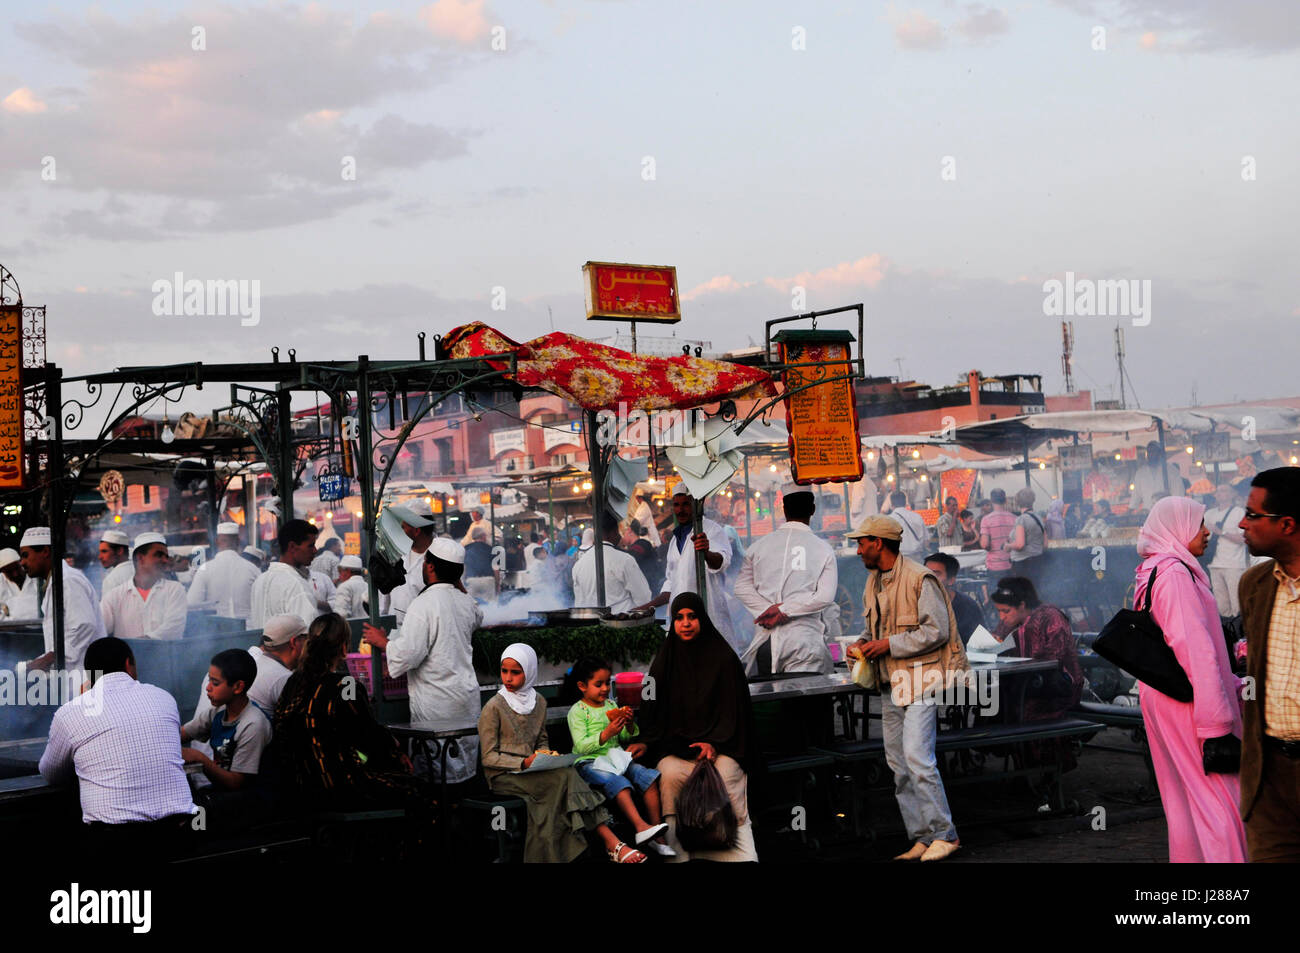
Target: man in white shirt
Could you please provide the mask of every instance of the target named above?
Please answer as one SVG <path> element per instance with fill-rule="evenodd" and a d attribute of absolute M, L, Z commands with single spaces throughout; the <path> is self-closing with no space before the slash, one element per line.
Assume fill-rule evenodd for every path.
<path fill-rule="evenodd" d="M 407 581 L 389 592 L 390 609 L 396 617 L 398 627 L 402 624 L 407 608 L 425 587 L 423 572 L 424 557 L 434 537 L 434 522 L 430 505 L 424 498 L 416 498 L 403 504 L 392 505 L 387 508 L 401 523 L 403 532 L 411 542 L 410 549 L 403 555 L 403 562 Z"/>
<path fill-rule="evenodd" d="M 658 548 L 662 543 L 662 536 L 656 524 L 654 510 L 646 493 L 637 493 L 638 505 L 633 517 L 646 529 L 646 537 L 654 547 Z"/>
<path fill-rule="evenodd" d="M 906 495 L 903 491 L 895 490 L 890 495 L 891 510 L 888 515 L 898 523 L 902 530 L 902 538 L 900 544 L 900 555 L 918 562 L 922 561 L 923 557 L 929 550 L 929 533 L 922 517 L 911 509 Z"/>
<path fill-rule="evenodd" d="M 1147 446 L 1147 459 L 1145 465 L 1138 467 L 1135 472 L 1130 502 L 1130 513 L 1148 512 L 1156 500 L 1165 495 L 1180 497 L 1185 495 L 1181 473 L 1173 463 L 1166 463 L 1166 454 L 1159 441 L 1150 441 Z"/>
<path fill-rule="evenodd" d="M 1239 615 L 1238 586 L 1242 576 L 1250 565 L 1250 557 L 1239 523 L 1244 519 L 1245 509 L 1240 503 L 1236 489 L 1230 484 L 1225 483 L 1217 487 L 1215 492 L 1216 506 L 1204 513 L 1204 525 L 1209 529 L 1214 550 L 1208 569 L 1213 591 L 1220 617 L 1229 618 Z"/>
<path fill-rule="evenodd" d="M 782 491 L 786 524 L 754 542 L 746 553 L 735 586 L 735 594 L 754 617 L 757 630 L 753 641 L 742 657 L 749 674 L 764 674 L 758 658 L 763 645 L 771 640 L 771 673 L 799 672 L 829 674 L 834 666 L 826 645 L 827 627 L 823 614 L 834 602 L 838 587 L 838 573 L 834 554 L 829 544 L 815 535 L 809 525 L 816 506 L 814 494 L 794 484 Z"/>
<path fill-rule="evenodd" d="M 247 649 L 257 668 L 257 675 L 248 690 L 248 699 L 273 721 L 274 712 L 284 685 L 292 674 L 306 646 L 308 626 L 301 618 L 291 615 L 279 615 L 267 620 L 260 643 Z M 205 672 L 201 683 L 199 699 L 196 705 L 195 717 L 210 709 L 212 704 L 206 693 L 208 676 Z"/>
<path fill-rule="evenodd" d="M 188 610 L 185 589 L 179 582 L 166 579 L 164 574 L 170 562 L 165 536 L 158 533 L 145 533 L 136 537 L 132 558 L 135 571 L 131 584 L 110 590 L 101 600 L 101 610 L 106 634 L 120 638 L 179 639 L 184 635 Z"/>
<path fill-rule="evenodd" d="M 421 569 L 427 586 L 408 607 L 400 632 L 390 639 L 381 627 L 364 624 L 364 641 L 386 653 L 388 671 L 392 677 L 407 673 L 411 721 L 458 720 L 465 725 L 475 725 L 481 710 L 478 682 L 472 663 L 472 635 L 482 622 L 482 612 L 474 598 L 456 587 L 464 568 L 464 548 L 453 540 L 440 538 L 432 541 Z M 459 755 L 447 757 L 447 782 L 456 783 L 474 778 L 479 751 L 476 735 L 458 739 Z"/>
<path fill-rule="evenodd" d="M 87 647 L 95 640 L 105 635 L 98 599 L 92 585 L 83 573 L 65 564 L 62 569 L 65 671 L 80 670 Z M 47 527 L 30 527 L 19 542 L 23 569 L 35 584 L 44 581 L 41 609 L 44 637 L 44 654 L 26 664 L 28 670 L 48 670 L 56 662 L 51 544 L 51 530 Z"/>
<path fill-rule="evenodd" d="M 360 557 L 355 555 L 345 555 L 339 562 L 339 582 L 331 602 L 331 609 L 346 619 L 362 618 L 368 616 L 368 606 L 369 586 Z"/>
<path fill-rule="evenodd" d="M 876 485 L 872 479 L 864 473 L 862 477 L 853 487 L 850 494 L 850 525 L 856 527 L 869 516 L 879 514 L 878 491 Z"/>
<path fill-rule="evenodd" d="M 0 549 L 0 612 L 0 616 L 9 621 L 37 619 L 39 615 L 38 585 L 35 581 L 27 577 L 22 567 L 20 554 L 12 548 Z"/>
<path fill-rule="evenodd" d="M 337 536 L 332 536 L 324 542 L 311 564 L 311 569 L 327 576 L 332 584 L 338 582 L 338 571 L 343 549 L 342 542 Z"/>
<path fill-rule="evenodd" d="M 134 569 L 129 554 L 130 539 L 124 532 L 109 529 L 102 533 L 98 558 L 105 572 L 101 586 L 101 595 L 106 594 L 111 590 L 129 583 L 134 573 Z"/>
<path fill-rule="evenodd" d="M 238 523 L 225 522 L 218 525 L 215 541 L 215 555 L 196 571 L 187 596 L 188 605 L 192 608 L 206 607 L 215 609 L 216 615 L 236 619 L 246 626 L 250 611 L 251 589 L 261 573 L 251 562 L 242 558 L 239 551 Z"/>
<path fill-rule="evenodd" d="M 677 522 L 667 546 L 665 579 L 660 593 L 654 600 L 636 608 L 641 609 L 670 604 L 679 592 L 697 592 L 696 552 L 703 552 L 706 564 L 706 596 L 709 617 L 718 631 L 731 646 L 736 647 L 724 586 L 724 574 L 731 561 L 731 542 L 723 527 L 707 517 L 702 520 L 703 534 L 692 534 L 695 501 L 683 483 L 678 483 L 672 499 L 673 512 Z"/>
<path fill-rule="evenodd" d="M 473 540 L 473 532 L 477 529 L 483 529 L 486 534 L 485 541 L 492 545 L 496 544 L 495 528 L 490 520 L 484 519 L 484 512 L 480 509 L 473 509 L 471 513 L 471 522 L 461 540 L 461 545 L 466 545 Z"/>
<path fill-rule="evenodd" d="M 278 537 L 281 554 L 280 559 L 255 581 L 250 593 L 250 611 L 248 625 L 250 629 L 260 629 L 271 616 L 287 614 L 295 615 L 309 623 L 321 613 L 317 605 L 316 596 L 309 577 L 305 575 L 315 552 L 316 527 L 304 520 L 288 520 L 281 528 Z"/>
<path fill-rule="evenodd" d="M 180 741 L 180 720 L 175 700 L 164 689 L 137 682 L 135 662 L 129 646 L 117 638 L 101 638 L 91 643 L 86 653 L 86 668 L 94 684 L 88 691 L 60 707 L 53 717 L 46 747 L 39 764 L 40 774 L 53 785 L 79 780 L 83 823 L 106 826 L 132 844 L 160 846 L 186 829 L 195 810 L 183 768 Z"/>
<path fill-rule="evenodd" d="M 607 514 L 603 525 L 605 538 L 603 553 L 605 584 L 605 602 L 611 613 L 623 613 L 650 601 L 651 595 L 648 583 L 633 557 L 615 546 L 620 534 L 617 523 Z M 575 607 L 598 607 L 595 550 L 594 546 L 577 560 L 572 569 Z"/>

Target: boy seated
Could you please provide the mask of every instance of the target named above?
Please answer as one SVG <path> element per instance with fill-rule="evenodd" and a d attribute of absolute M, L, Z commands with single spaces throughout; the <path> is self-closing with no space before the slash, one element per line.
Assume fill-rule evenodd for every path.
<path fill-rule="evenodd" d="M 201 764 L 204 774 L 214 787 L 226 791 L 236 791 L 249 787 L 259 771 L 263 752 L 271 739 L 272 727 L 265 714 L 248 699 L 248 690 L 257 676 L 256 662 L 245 649 L 228 649 L 211 658 L 206 694 L 212 706 L 200 712 L 180 729 L 182 744 L 192 741 L 208 741 L 213 751 L 212 758 L 187 746 L 181 750 L 184 762 Z"/>

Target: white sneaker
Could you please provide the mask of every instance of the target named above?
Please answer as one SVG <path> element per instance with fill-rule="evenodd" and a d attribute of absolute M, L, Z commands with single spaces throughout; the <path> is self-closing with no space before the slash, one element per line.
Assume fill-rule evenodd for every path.
<path fill-rule="evenodd" d="M 635 843 L 639 846 L 650 840 L 667 830 L 667 826 L 664 822 L 637 833 L 635 837 Z"/>

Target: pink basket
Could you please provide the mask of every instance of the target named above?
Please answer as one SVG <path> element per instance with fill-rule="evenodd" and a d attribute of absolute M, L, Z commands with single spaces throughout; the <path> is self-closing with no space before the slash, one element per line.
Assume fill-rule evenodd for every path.
<path fill-rule="evenodd" d="M 370 662 L 372 656 L 361 653 L 347 653 L 346 660 L 349 673 L 361 683 L 372 698 L 374 694 L 371 683 L 371 673 Z M 406 674 L 394 678 L 386 674 L 383 677 L 383 690 L 386 699 L 403 698 L 408 697 L 408 688 Z M 383 653 L 377 653 L 381 667 L 384 663 Z"/>
<path fill-rule="evenodd" d="M 642 697 L 641 693 L 644 673 L 638 672 L 623 672 L 615 675 L 613 680 L 616 698 L 618 703 L 621 707 L 639 708 Z"/>

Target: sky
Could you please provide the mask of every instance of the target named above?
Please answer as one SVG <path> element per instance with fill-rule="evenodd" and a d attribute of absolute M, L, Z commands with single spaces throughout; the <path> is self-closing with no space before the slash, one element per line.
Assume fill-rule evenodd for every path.
<path fill-rule="evenodd" d="M 1046 391 L 1062 391 L 1060 317 L 1045 313 L 1045 281 L 1125 281 L 1150 290 L 1145 315 L 1074 315 L 1076 384 L 1102 399 L 1118 397 L 1113 328 L 1124 326 L 1130 379 L 1144 408 L 1300 394 L 1292 336 L 1300 310 L 1293 260 L 1300 208 L 1296 106 L 1300 3 L 1202 0 L 846 3 L 435 0 L 431 3 L 68 3 L 39 7 L 2 0 L 0 9 L 0 262 L 16 275 L 26 303 L 47 305 L 48 357 L 72 376 L 137 364 L 268 360 L 272 345 L 306 360 L 415 357 L 417 338 L 479 319 L 520 340 L 558 329 L 596 338 L 627 327 L 585 320 L 580 266 L 589 259 L 678 266 L 683 322 L 640 332 L 706 340 L 719 350 L 762 341 L 765 319 L 864 302 L 867 372 L 951 385 L 974 367 L 988 374 L 1043 373 Z M 183 279 L 233 280 L 259 292 L 257 324 L 233 314 L 159 315 L 157 285 Z"/>

